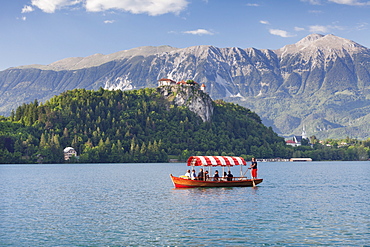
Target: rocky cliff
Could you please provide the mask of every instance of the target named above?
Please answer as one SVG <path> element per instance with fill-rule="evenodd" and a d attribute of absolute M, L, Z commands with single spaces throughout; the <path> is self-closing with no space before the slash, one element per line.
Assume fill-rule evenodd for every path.
<path fill-rule="evenodd" d="M 246 106 L 260 115 L 266 125 L 272 126 L 277 133 L 284 135 L 300 134 L 304 124 L 308 135 L 316 135 L 321 138 L 332 137 L 349 137 L 368 138 L 370 103 L 370 50 L 352 41 L 331 35 L 311 34 L 295 44 L 288 45 L 278 50 L 229 48 L 219 48 L 212 46 L 198 46 L 181 49 L 167 46 L 157 47 L 142 47 L 107 55 L 98 54 L 84 58 L 68 58 L 46 66 L 34 65 L 8 69 L 0 72 L 0 114 L 8 115 L 17 105 L 37 99 L 43 101 L 68 89 L 80 88 L 93 89 L 103 88 L 126 90 L 147 87 L 156 87 L 158 78 L 168 78 L 178 81 L 185 79 L 191 79 L 206 85 L 206 92 L 214 99 L 223 99 Z"/>
<path fill-rule="evenodd" d="M 175 85 L 173 86 L 162 86 L 157 89 L 162 95 L 169 99 L 169 101 L 173 103 L 177 106 L 184 106 L 189 108 L 189 110 L 200 116 L 203 121 L 206 122 L 210 122 L 213 114 L 214 107 L 211 99 L 208 94 L 207 94 L 202 91 L 198 89 L 200 88 L 193 86 L 189 86 Z"/>

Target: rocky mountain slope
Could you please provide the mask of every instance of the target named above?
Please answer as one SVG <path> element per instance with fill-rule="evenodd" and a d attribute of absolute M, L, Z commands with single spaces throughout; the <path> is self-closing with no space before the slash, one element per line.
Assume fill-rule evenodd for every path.
<path fill-rule="evenodd" d="M 339 137 L 368 138 L 370 111 L 370 50 L 352 41 L 331 35 L 312 34 L 296 43 L 277 50 L 229 48 L 219 48 L 212 46 L 197 46 L 180 49 L 167 46 L 155 47 L 142 47 L 107 55 L 98 54 L 83 58 L 69 58 L 47 65 L 33 65 L 11 68 L 0 72 L 0 114 L 8 115 L 10 111 L 23 102 L 31 102 L 36 98 L 43 101 L 66 90 L 76 88 L 97 89 L 101 87 L 112 90 L 117 89 L 124 90 L 147 87 L 156 87 L 158 78 L 169 78 L 177 81 L 191 79 L 206 85 L 206 91 L 214 99 L 222 98 L 248 107 L 260 115 L 266 125 L 272 126 L 277 133 L 287 136 L 300 133 L 304 125 L 308 135 L 315 135 L 320 138 Z"/>
<path fill-rule="evenodd" d="M 212 101 L 209 95 L 200 90 L 196 87 L 186 87 L 178 85 L 174 86 L 162 86 L 158 88 L 159 93 L 177 106 L 182 106 L 186 107 L 191 111 L 198 115 L 204 122 L 211 122 L 214 108 Z"/>

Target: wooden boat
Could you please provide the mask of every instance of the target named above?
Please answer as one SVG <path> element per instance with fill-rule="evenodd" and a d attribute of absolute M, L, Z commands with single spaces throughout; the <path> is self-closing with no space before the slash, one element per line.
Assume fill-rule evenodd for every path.
<path fill-rule="evenodd" d="M 208 181 L 194 180 L 178 177 L 174 177 L 171 173 L 170 176 L 175 187 L 176 188 L 186 188 L 207 187 L 250 187 L 255 186 L 263 181 L 263 179 L 250 179 L 239 177 L 234 177 L 232 181 Z"/>
<path fill-rule="evenodd" d="M 254 187 L 264 180 L 260 178 L 256 179 L 249 179 L 243 175 L 242 166 L 246 166 L 246 161 L 242 157 L 222 156 L 192 156 L 187 160 L 187 165 L 190 166 L 214 167 L 216 166 L 227 167 L 228 169 L 232 166 L 236 165 L 240 165 L 241 169 L 241 177 L 234 177 L 230 178 L 231 181 L 224 180 L 220 177 L 217 181 L 213 181 L 214 179 L 213 177 L 205 178 L 201 178 L 198 180 L 193 180 L 188 177 L 182 176 L 176 177 L 171 174 L 170 173 L 170 177 L 176 189 L 177 188 L 186 188 L 209 187 Z"/>

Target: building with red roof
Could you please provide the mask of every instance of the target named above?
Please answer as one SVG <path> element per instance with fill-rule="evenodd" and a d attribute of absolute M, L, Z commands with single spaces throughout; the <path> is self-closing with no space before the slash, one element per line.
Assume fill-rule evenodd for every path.
<path fill-rule="evenodd" d="M 166 86 L 175 85 L 176 83 L 176 82 L 170 79 L 165 78 L 161 78 L 163 79 L 158 80 L 158 86 Z"/>
<path fill-rule="evenodd" d="M 200 88 L 200 90 L 205 91 L 205 84 L 203 84 L 200 86 L 199 85 L 198 83 L 193 80 L 188 80 L 186 81 L 182 80 L 178 82 L 176 82 L 173 80 L 165 78 L 161 78 L 163 79 L 158 80 L 158 86 L 165 86 L 180 85 L 189 87 L 194 86 L 198 88 L 200 87 Z"/>

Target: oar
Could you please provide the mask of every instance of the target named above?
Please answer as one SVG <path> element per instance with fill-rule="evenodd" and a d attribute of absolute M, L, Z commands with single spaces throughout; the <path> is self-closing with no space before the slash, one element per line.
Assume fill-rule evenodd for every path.
<path fill-rule="evenodd" d="M 242 176 L 243 178 L 245 176 L 248 171 L 248 169 L 250 169 L 249 167 L 244 173 Z"/>
<path fill-rule="evenodd" d="M 253 185 L 253 187 L 256 187 L 252 173 L 252 168 L 250 172 L 251 174 L 251 178 Z"/>

